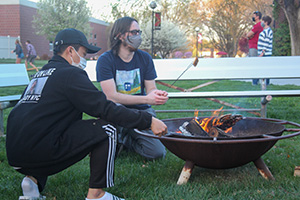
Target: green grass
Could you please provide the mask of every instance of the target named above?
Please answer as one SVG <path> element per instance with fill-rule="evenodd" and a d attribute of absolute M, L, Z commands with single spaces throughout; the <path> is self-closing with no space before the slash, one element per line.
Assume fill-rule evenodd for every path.
<path fill-rule="evenodd" d="M 271 171 L 276 180 L 274 181 L 268 181 L 262 178 L 253 163 L 249 163 L 243 166 L 231 169 L 221 170 L 217 170 L 195 167 L 188 184 L 180 186 L 176 185 L 177 180 L 185 162 L 168 151 L 165 159 L 153 161 L 146 161 L 140 156 L 134 153 L 123 151 L 120 156 L 116 159 L 115 168 L 115 186 L 107 190 L 112 193 L 127 199 L 140 200 L 196 200 L 200 199 L 223 200 L 239 200 L 243 199 L 256 200 L 264 199 L 269 200 L 280 200 L 285 199 L 290 200 L 299 199 L 300 195 L 300 177 L 294 177 L 293 173 L 295 165 L 300 165 L 300 137 L 293 138 L 279 141 L 267 153 L 263 155 L 263 159 Z M 84 199 L 88 190 L 89 168 L 89 160 L 88 157 L 64 171 L 55 175 L 49 177 L 46 187 L 43 193 L 48 199 L 55 200 L 61 200 L 70 199 L 75 200 Z M 10 200 L 16 200 L 22 193 L 20 186 L 23 176 L 15 171 L 8 165 L 5 150 L 5 137 L 0 138 L 0 193 L 1 199 Z M 268 117 L 271 118 L 281 119 L 300 123 L 299 113 L 300 98 L 289 97 L 287 98 L 273 98 L 268 105 Z M 175 100 L 171 98 L 166 105 L 160 106 L 154 106 L 155 109 L 165 110 L 166 109 L 218 109 L 222 105 L 203 99 Z M 252 86 L 250 82 L 230 81 L 222 81 L 198 90 L 199 91 L 230 90 L 254 90 L 259 89 L 259 86 Z M 222 100 L 247 108 L 260 108 L 260 98 L 227 98 Z M 162 119 L 169 118 L 176 118 L 185 116 L 189 117 L 193 116 L 193 113 L 180 114 L 178 113 L 158 113 L 158 117 Z M 177 84 L 184 88 L 192 87 L 200 82 L 192 81 L 182 81 Z M 299 86 L 281 86 L 271 85 L 267 88 L 274 89 L 299 89 Z M 4 95 L 17 92 L 23 88 L 19 88 L 14 91 L 0 91 Z M 4 116 L 5 124 L 8 115 L 11 109 L 4 109 Z M 168 91 L 174 91 L 174 90 L 161 86 L 159 87 Z M 212 113 L 199 113 L 203 116 L 208 116 Z M 244 113 L 239 113 L 245 116 L 253 116 L 252 114 Z M 88 120 L 89 116 L 86 115 L 83 117 Z M 94 84 L 99 88 L 99 83 Z"/>
<path fill-rule="evenodd" d="M 0 64 L 13 64 L 15 63 L 15 59 L 0 59 Z M 34 62 L 34 63 L 36 67 L 41 67 L 49 61 L 43 60 L 37 60 L 37 58 Z M 22 59 L 21 62 L 23 64 L 25 63 L 25 59 Z"/>

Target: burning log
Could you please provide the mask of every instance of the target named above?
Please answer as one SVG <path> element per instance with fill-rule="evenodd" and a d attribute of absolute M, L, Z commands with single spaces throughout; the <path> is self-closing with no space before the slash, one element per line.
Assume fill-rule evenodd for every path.
<path fill-rule="evenodd" d="M 183 135 L 188 136 L 203 136 L 216 137 L 220 136 L 225 137 L 235 137 L 229 133 L 231 132 L 233 126 L 239 121 L 243 119 L 242 115 L 237 115 L 227 114 L 219 117 L 214 117 L 201 119 L 197 117 L 196 117 L 192 120 L 189 122 L 185 122 L 181 127 L 180 125 L 179 129 Z"/>
<path fill-rule="evenodd" d="M 243 115 L 239 115 L 225 114 L 227 115 L 223 115 L 219 117 L 218 122 L 219 120 L 217 127 L 218 127 L 223 130 L 225 130 L 233 126 L 239 121 L 244 118 L 241 116 Z"/>
<path fill-rule="evenodd" d="M 182 135 L 189 136 L 207 136 L 207 132 L 204 131 L 198 123 L 197 124 L 195 120 L 193 120 L 189 122 L 184 122 L 182 126 L 179 127 L 180 132 Z"/>

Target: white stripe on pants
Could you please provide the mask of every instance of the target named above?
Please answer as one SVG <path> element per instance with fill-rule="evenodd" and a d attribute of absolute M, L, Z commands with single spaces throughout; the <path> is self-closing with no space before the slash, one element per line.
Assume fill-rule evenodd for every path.
<path fill-rule="evenodd" d="M 117 132 L 115 127 L 109 124 L 103 126 L 102 127 L 105 131 L 109 137 L 109 149 L 107 161 L 107 167 L 106 176 L 107 178 L 106 183 L 107 187 L 111 187 L 114 186 L 113 178 L 114 176 L 114 161 L 116 148 L 117 142 L 116 140 L 117 136 Z"/>

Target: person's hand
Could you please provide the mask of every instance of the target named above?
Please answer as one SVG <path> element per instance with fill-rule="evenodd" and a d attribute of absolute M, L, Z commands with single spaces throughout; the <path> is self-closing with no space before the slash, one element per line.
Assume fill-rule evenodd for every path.
<path fill-rule="evenodd" d="M 154 117 L 152 117 L 151 129 L 154 134 L 158 136 L 161 136 L 166 134 L 167 132 L 167 126 L 160 120 Z"/>
<path fill-rule="evenodd" d="M 11 52 L 12 53 L 14 53 L 13 49 Z"/>
<path fill-rule="evenodd" d="M 147 95 L 149 102 L 149 104 L 152 105 L 162 105 L 166 103 L 168 99 L 168 93 L 166 91 L 158 90 L 153 90 Z"/>

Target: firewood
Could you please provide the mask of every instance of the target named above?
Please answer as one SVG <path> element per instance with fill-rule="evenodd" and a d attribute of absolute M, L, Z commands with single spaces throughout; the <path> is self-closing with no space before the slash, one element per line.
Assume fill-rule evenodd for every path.
<path fill-rule="evenodd" d="M 226 114 L 227 115 L 223 115 L 218 118 L 218 124 L 221 124 L 219 125 L 217 126 L 223 130 L 225 130 L 233 126 L 239 121 L 243 119 L 242 115 L 238 115 Z"/>
<path fill-rule="evenodd" d="M 232 127 L 233 126 L 239 121 L 243 119 L 242 115 L 237 115 L 227 114 L 219 117 L 213 117 L 209 118 L 201 119 L 197 117 L 188 122 L 184 122 L 182 126 L 179 127 L 179 129 L 183 135 L 188 136 L 208 136 L 216 138 L 217 137 L 229 137 L 231 138 L 236 137 L 228 132 L 227 129 Z M 202 123 L 205 123 L 205 127 L 203 126 L 202 128 Z"/>
<path fill-rule="evenodd" d="M 194 119 L 190 121 L 189 124 L 187 124 L 185 128 L 186 128 L 186 130 L 192 134 L 194 136 L 208 136 L 208 133 L 202 129 L 202 128 Z"/>
<path fill-rule="evenodd" d="M 218 137 L 219 135 L 219 129 L 218 131 L 217 127 L 211 127 L 209 130 L 208 136 L 209 135 L 211 137 Z"/>

